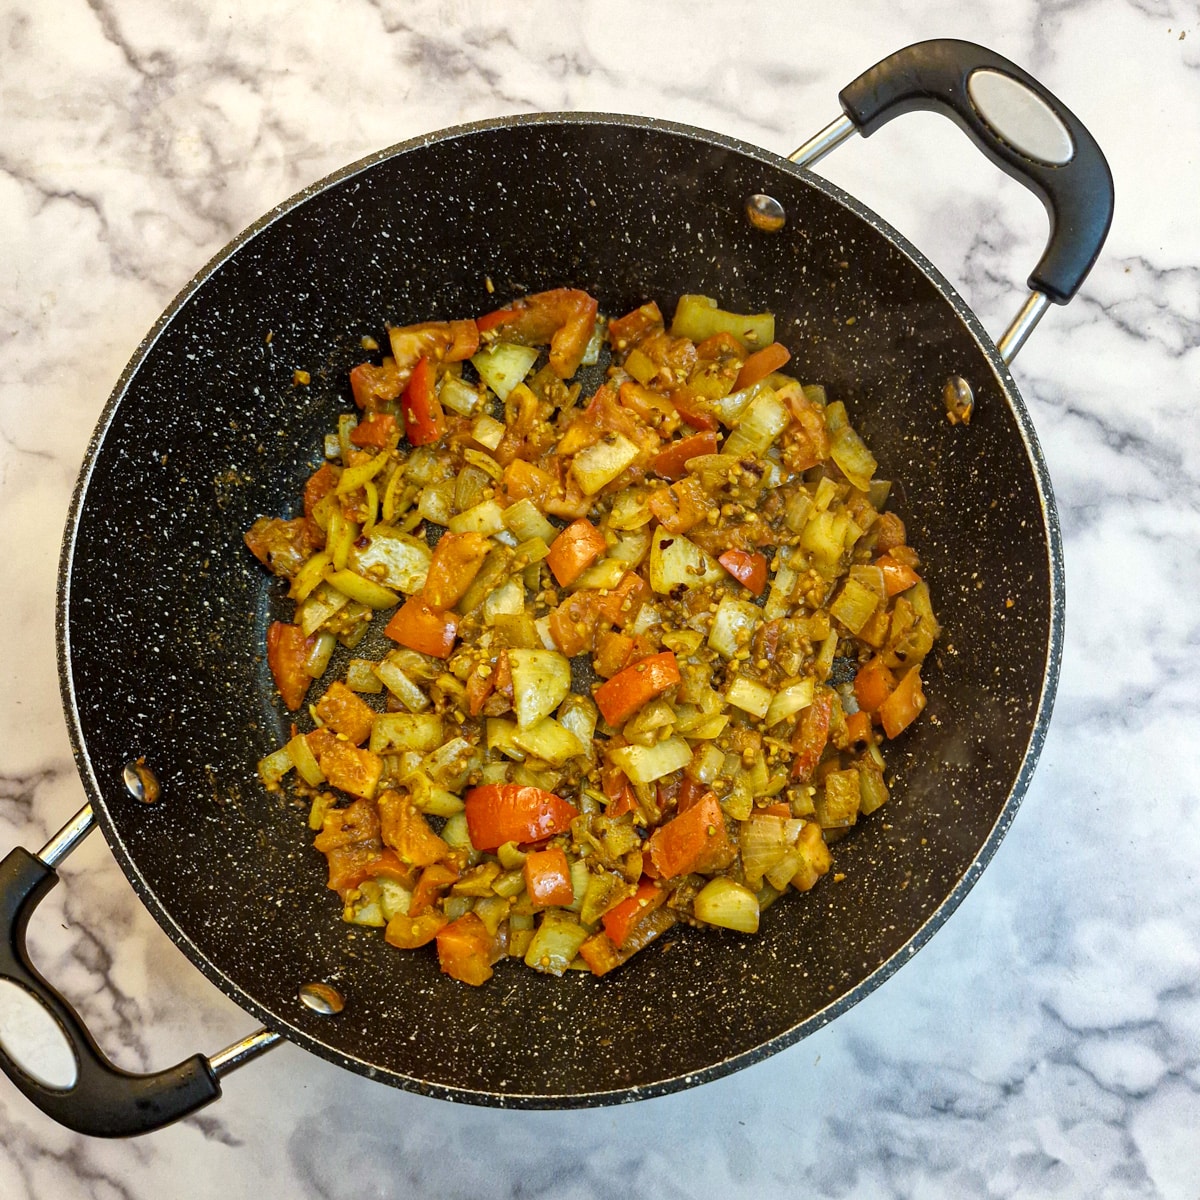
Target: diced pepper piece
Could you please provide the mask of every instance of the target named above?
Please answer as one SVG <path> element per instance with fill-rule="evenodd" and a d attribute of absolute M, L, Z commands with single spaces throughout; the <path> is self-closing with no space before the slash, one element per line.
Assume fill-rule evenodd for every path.
<path fill-rule="evenodd" d="M 833 693 L 827 688 L 822 687 L 817 690 L 812 703 L 804 712 L 792 744 L 795 753 L 791 773 L 794 780 L 805 783 L 810 779 L 821 758 L 828 740 L 832 709 Z"/>
<path fill-rule="evenodd" d="M 294 711 L 301 707 L 312 679 L 307 669 L 307 662 L 316 640 L 315 636 L 306 638 L 302 630 L 297 626 L 276 621 L 267 630 L 267 659 L 275 684 L 288 709 Z"/>
<path fill-rule="evenodd" d="M 736 847 L 729 838 L 722 809 L 715 795 L 709 791 L 699 802 L 656 829 L 647 842 L 651 862 L 659 878 L 668 879 L 684 874 L 719 870 L 730 863 L 736 854 Z"/>
<path fill-rule="evenodd" d="M 656 455 L 652 465 L 656 473 L 671 480 L 680 480 L 686 473 L 686 462 L 697 457 L 716 454 L 718 449 L 717 434 L 709 430 L 674 441 Z"/>
<path fill-rule="evenodd" d="M 461 533 L 445 532 L 435 547 L 426 579 L 420 594 L 427 604 L 436 609 L 448 610 L 458 603 L 476 577 L 492 546 L 490 539 L 482 534 L 468 531 Z"/>
<path fill-rule="evenodd" d="M 681 678 L 674 653 L 665 651 L 643 659 L 624 669 L 600 686 L 594 694 L 594 698 L 606 722 L 611 726 L 620 726 L 647 703 L 680 682 Z"/>
<path fill-rule="evenodd" d="M 919 668 L 914 668 L 901 678 L 895 688 L 879 708 L 878 712 L 886 735 L 890 738 L 894 738 L 912 723 L 925 707 L 926 701 L 923 691 Z"/>
<path fill-rule="evenodd" d="M 791 358 L 790 352 L 779 342 L 774 343 L 750 355 L 743 364 L 734 385 L 734 390 L 739 391 L 749 387 L 782 368 Z"/>
<path fill-rule="evenodd" d="M 767 560 L 762 554 L 752 553 L 737 549 L 731 549 L 720 555 L 717 560 L 731 575 L 746 587 L 756 596 L 760 596 L 765 589 L 767 580 Z"/>
<path fill-rule="evenodd" d="M 572 820 L 579 815 L 575 807 L 555 794 L 533 787 L 516 784 L 488 784 L 470 789 L 465 796 L 465 815 L 472 845 L 479 851 L 492 851 L 507 842 L 530 843 L 541 841 L 568 829 Z"/>
<path fill-rule="evenodd" d="M 430 444 L 440 439 L 445 431 L 445 417 L 434 388 L 434 371 L 432 361 L 427 357 L 421 357 L 414 368 L 401 402 L 406 434 L 410 443 L 415 446 Z"/>
<path fill-rule="evenodd" d="M 334 681 L 316 705 L 316 716 L 327 726 L 345 737 L 353 744 L 359 745 L 370 736 L 376 712 L 341 681 Z"/>
<path fill-rule="evenodd" d="M 360 422 L 350 433 L 350 442 L 359 448 L 373 447 L 384 449 L 394 448 L 398 444 L 400 433 L 395 416 L 385 412 L 372 412 Z"/>
<path fill-rule="evenodd" d="M 383 631 L 386 636 L 411 649 L 439 658 L 447 658 L 452 650 L 456 639 L 459 618 L 454 612 L 446 612 L 431 606 L 420 596 L 413 596 L 394 614 Z"/>
<path fill-rule="evenodd" d="M 568 586 L 580 577 L 583 571 L 605 553 L 607 545 L 604 535 L 587 518 L 581 518 L 573 522 L 560 532 L 551 545 L 546 561 L 560 586 Z"/>
<path fill-rule="evenodd" d="M 620 902 L 604 914 L 602 921 L 605 932 L 616 948 L 622 947 L 632 929 L 639 921 L 664 903 L 668 893 L 653 880 L 643 877 L 634 895 Z"/>
<path fill-rule="evenodd" d="M 574 891 L 569 864 L 564 851 L 560 847 L 552 846 L 545 849 L 528 854 L 523 865 L 527 892 L 533 907 L 568 906 L 574 901 Z"/>
<path fill-rule="evenodd" d="M 469 912 L 439 929 L 436 938 L 440 970 L 453 978 L 473 986 L 480 986 L 492 976 L 493 972 L 490 961 L 493 948 L 493 939 L 480 917 L 473 912 Z"/>

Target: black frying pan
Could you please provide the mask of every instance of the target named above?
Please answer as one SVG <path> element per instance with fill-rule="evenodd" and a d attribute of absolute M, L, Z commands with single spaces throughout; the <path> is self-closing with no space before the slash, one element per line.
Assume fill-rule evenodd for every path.
<path fill-rule="evenodd" d="M 1002 356 L 956 293 L 912 246 L 851 198 L 788 160 L 717 135 L 637 117 L 553 115 L 476 124 L 408 143 L 348 169 L 281 206 L 234 242 L 189 285 L 135 354 L 101 419 L 79 482 L 63 551 L 59 622 L 63 699 L 90 808 L 37 856 L 17 848 L 0 864 L 1 976 L 29 990 L 54 1014 L 75 1048 L 79 1077 L 72 1088 L 47 1087 L 0 1050 L 0 1067 L 46 1113 L 91 1134 L 139 1133 L 177 1118 L 219 1095 L 218 1075 L 280 1035 L 370 1077 L 439 1097 L 510 1106 L 581 1106 L 629 1100 L 701 1083 L 774 1052 L 828 1022 L 875 987 L 933 934 L 973 884 L 1013 818 L 1041 745 L 1057 676 L 1064 606 L 1060 540 L 1047 475 L 1028 417 Z M 244 550 L 241 535 L 256 516 L 293 508 L 334 415 L 348 407 L 347 370 L 361 358 L 360 337 L 394 323 L 478 314 L 515 295 L 564 284 L 589 290 L 615 315 L 653 297 L 667 308 L 681 292 L 706 292 L 736 311 L 771 309 L 800 375 L 845 400 L 888 477 L 904 481 L 897 505 L 921 554 L 945 631 L 927 680 L 929 715 L 889 750 L 897 783 L 886 811 L 864 822 L 836 849 L 843 880 L 776 904 L 758 937 L 683 929 L 604 980 L 501 968 L 490 986 L 471 990 L 439 974 L 431 954 L 402 954 L 341 922 L 302 813 L 258 785 L 255 760 L 281 742 L 286 724 L 260 657 L 265 625 L 283 610 L 281 593 Z M 24 924 L 93 813 L 138 895 L 187 956 L 270 1031 L 235 1052 L 133 1077 L 109 1065 L 67 1005 L 28 963 Z M 968 43 L 933 41 L 889 58 L 841 93 L 845 116 L 797 157 L 807 163 L 846 132 L 869 132 L 902 110 L 931 106 L 949 112 L 996 162 L 1044 196 L 1052 219 L 1051 240 L 1030 286 L 1052 302 L 1067 302 L 1096 258 L 1111 219 L 1112 183 L 1103 156 L 1077 120 L 1016 66 Z M 1041 111 L 1040 136 L 1017 135 L 994 94 L 1007 86 Z M 968 381 L 976 401 L 969 428 L 946 421 L 942 389 L 952 376 Z M 747 220 L 747 197 L 766 195 L 783 207 L 785 227 L 768 233 Z M 324 1016 L 298 998 L 314 982 L 337 989 L 345 1008 Z M 1036 298 L 1001 347 L 1011 357 L 1041 308 Z M 292 386 L 295 367 L 313 373 L 309 388 Z"/>

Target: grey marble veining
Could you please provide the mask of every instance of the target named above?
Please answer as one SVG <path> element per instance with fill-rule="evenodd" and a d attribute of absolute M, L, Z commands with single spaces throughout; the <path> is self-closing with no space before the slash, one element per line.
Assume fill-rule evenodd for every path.
<path fill-rule="evenodd" d="M 82 802 L 59 703 L 53 638 L 59 539 L 75 475 L 97 416 L 130 354 L 170 298 L 231 236 L 283 198 L 334 169 L 400 139 L 466 120 L 546 108 L 638 112 L 701 125 L 786 153 L 835 115 L 837 88 L 890 50 L 927 36 L 959 36 L 986 43 L 1043 77 L 1091 128 L 1114 169 L 1118 211 L 1106 251 L 1076 302 L 1047 316 L 1014 366 L 1054 479 L 1065 539 L 1069 616 L 1058 701 L 1034 784 L 997 856 L 957 913 L 910 964 L 836 1023 L 775 1058 L 699 1089 L 614 1110 L 513 1114 L 448 1105 L 385 1089 L 287 1046 L 228 1079 L 222 1101 L 176 1127 L 131 1143 L 88 1142 L 52 1125 L 0 1080 L 0 1194 L 7 1200 L 173 1196 L 507 1196 L 1152 1197 L 1193 1200 L 1200 1194 L 1200 794 L 1196 781 L 1200 567 L 1200 221 L 1200 22 L 1195 4 L 1086 0 L 1055 7 L 1023 0 L 974 12 L 920 0 L 912 5 L 671 4 L 348 0 L 332 5 L 205 5 L 192 0 L 9 0 L 0 13 L 0 553 L 7 619 L 0 623 L 0 846 L 39 846 Z M 230 1043 L 254 1025 L 186 961 L 144 911 L 97 837 L 71 858 L 29 934 L 37 963 L 75 1001 L 118 1064 L 140 1071 Z M 838 151 L 819 169 L 896 224 L 952 279 L 996 335 L 1015 311 L 1046 230 L 1039 204 L 977 156 L 946 121 L 920 114 Z"/>

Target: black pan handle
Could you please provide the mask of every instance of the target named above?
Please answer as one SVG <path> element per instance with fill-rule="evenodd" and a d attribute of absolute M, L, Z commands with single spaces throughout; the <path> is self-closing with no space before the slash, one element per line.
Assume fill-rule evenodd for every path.
<path fill-rule="evenodd" d="M 993 163 L 1041 197 L 1051 219 L 1048 245 L 1028 280 L 1030 289 L 1061 305 L 1072 299 L 1099 255 L 1111 223 L 1114 204 L 1113 179 L 1106 159 L 1088 130 L 1066 106 L 1022 68 L 982 46 L 961 40 L 941 39 L 917 43 L 890 55 L 866 71 L 838 94 L 842 109 L 858 131 L 866 137 L 898 115 L 915 110 L 936 110 L 951 117 Z"/>
<path fill-rule="evenodd" d="M 73 1050 L 77 1071 L 76 1082 L 69 1088 L 53 1088 L 30 1075 L 0 1044 L 0 1070 L 44 1113 L 75 1132 L 98 1137 L 130 1136 L 150 1132 L 179 1119 L 218 1098 L 222 1090 L 208 1059 L 198 1054 L 166 1070 L 146 1075 L 131 1074 L 117 1067 L 106 1058 L 73 1008 L 32 966 L 25 945 L 25 930 L 34 910 L 59 879 L 56 870 L 41 859 L 19 846 L 0 861 L 0 979 L 8 980 L 33 995 L 53 1017 Z"/>

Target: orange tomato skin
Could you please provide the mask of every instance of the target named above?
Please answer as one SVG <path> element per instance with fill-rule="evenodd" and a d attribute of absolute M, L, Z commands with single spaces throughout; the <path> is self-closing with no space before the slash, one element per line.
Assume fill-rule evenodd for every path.
<path fill-rule="evenodd" d="M 644 705 L 682 681 L 675 656 L 670 650 L 644 658 L 619 672 L 597 689 L 593 697 L 606 722 L 613 727 L 621 725 Z"/>
<path fill-rule="evenodd" d="M 565 831 L 579 814 L 575 807 L 555 794 L 537 788 L 515 784 L 489 784 L 470 789 L 464 798 L 466 819 L 471 843 L 478 851 L 496 850 L 506 842 L 535 843 Z"/>

